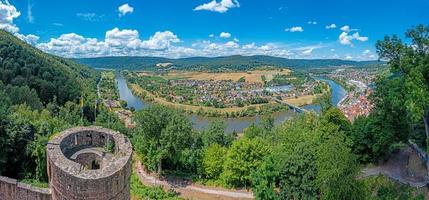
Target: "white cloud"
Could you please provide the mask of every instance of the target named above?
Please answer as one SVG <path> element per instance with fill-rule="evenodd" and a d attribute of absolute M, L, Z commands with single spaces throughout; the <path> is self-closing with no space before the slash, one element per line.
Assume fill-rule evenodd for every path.
<path fill-rule="evenodd" d="M 213 34 L 210 34 L 209 37 L 212 38 L 216 35 Z"/>
<path fill-rule="evenodd" d="M 231 36 L 231 34 L 227 32 L 221 32 L 219 36 L 222 38 L 230 38 Z"/>
<path fill-rule="evenodd" d="M 39 39 L 39 36 L 38 36 L 31 34 L 25 35 L 18 33 L 16 33 L 15 36 L 16 36 L 22 40 L 32 45 L 36 45 Z"/>
<path fill-rule="evenodd" d="M 364 50 L 362 54 L 365 55 L 367 55 L 371 53 L 372 52 L 368 49 L 366 50 Z"/>
<path fill-rule="evenodd" d="M 239 46 L 236 42 L 230 41 L 226 43 L 225 42 L 225 47 L 230 48 L 238 48 Z"/>
<path fill-rule="evenodd" d="M 21 13 L 12 5 L 6 0 L 4 1 L 0 0 L 0 29 L 2 29 L 7 31 L 11 33 L 20 39 L 32 45 L 36 44 L 39 38 L 38 36 L 32 34 L 26 35 L 19 33 L 19 29 L 13 22 L 13 20 L 21 15 Z"/>
<path fill-rule="evenodd" d="M 132 7 L 127 3 L 125 4 L 124 4 L 118 7 L 119 15 L 120 17 L 125 15 L 129 13 L 133 13 L 134 12 L 134 8 Z"/>
<path fill-rule="evenodd" d="M 142 42 L 142 48 L 146 49 L 157 50 L 169 49 L 171 43 L 176 43 L 180 42 L 180 40 L 177 35 L 170 31 L 165 31 L 163 32 L 156 32 L 154 36 L 152 36 L 149 40 L 145 41 Z"/>
<path fill-rule="evenodd" d="M 368 41 L 369 38 L 365 36 L 361 36 L 357 30 L 358 29 L 352 29 L 347 25 L 340 28 L 343 32 L 339 35 L 339 40 L 341 44 L 346 45 L 353 46 L 353 45 L 352 41 L 355 40 L 362 42 L 364 42 Z M 352 33 L 353 32 L 355 33 Z"/>
<path fill-rule="evenodd" d="M 21 15 L 21 14 L 14 6 L 10 4 L 7 0 L 4 2 L 1 0 L 0 1 L 0 29 L 2 29 L 12 33 L 16 33 L 19 32 L 19 28 L 13 23 L 13 20 Z"/>
<path fill-rule="evenodd" d="M 344 26 L 339 29 L 343 31 L 346 32 L 350 32 L 350 27 L 347 25 Z"/>
<path fill-rule="evenodd" d="M 364 37 L 360 36 L 358 32 L 356 32 L 353 34 L 353 38 L 362 42 L 364 42 L 368 40 L 368 37 Z"/>
<path fill-rule="evenodd" d="M 179 38 L 174 34 L 171 31 L 157 32 L 147 40 L 142 40 L 139 38 L 139 34 L 137 30 L 131 30 L 127 29 L 121 30 L 115 27 L 114 29 L 107 31 L 105 35 L 104 41 L 100 41 L 94 38 L 86 38 L 80 35 L 74 33 L 64 34 L 57 38 L 53 38 L 48 42 L 44 43 L 40 43 L 36 46 L 42 50 L 47 52 L 66 57 L 82 57 L 105 56 L 109 55 L 113 56 L 124 55 L 143 55 L 147 52 L 167 51 L 170 47 L 171 43 L 175 43 L 180 42 Z"/>
<path fill-rule="evenodd" d="M 327 29 L 335 29 L 337 27 L 336 24 L 331 24 L 324 27 Z"/>
<path fill-rule="evenodd" d="M 317 22 L 315 21 L 308 21 L 307 24 L 313 25 L 317 25 Z"/>
<path fill-rule="evenodd" d="M 303 28 L 299 26 L 294 26 L 296 27 L 286 28 L 285 31 L 288 32 L 302 32 L 305 30 Z"/>
<path fill-rule="evenodd" d="M 99 15 L 95 13 L 78 13 L 75 15 L 83 20 L 88 21 L 89 21 L 93 22 L 101 20 L 104 16 L 105 15 Z"/>
<path fill-rule="evenodd" d="M 240 7 L 238 0 L 222 0 L 219 2 L 215 1 L 217 0 L 212 0 L 212 1 L 198 6 L 194 8 L 194 11 L 199 11 L 204 10 L 216 12 L 220 13 L 224 13 L 228 11 L 231 8 Z"/>
<path fill-rule="evenodd" d="M 308 57 L 309 56 L 311 56 L 314 50 L 319 49 L 324 47 L 326 46 L 320 45 L 311 45 L 309 46 L 305 46 L 292 49 L 292 50 L 297 51 L 301 54 L 300 55 Z"/>

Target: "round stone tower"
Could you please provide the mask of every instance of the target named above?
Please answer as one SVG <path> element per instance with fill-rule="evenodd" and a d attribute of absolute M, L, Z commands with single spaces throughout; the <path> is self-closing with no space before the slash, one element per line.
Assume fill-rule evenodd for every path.
<path fill-rule="evenodd" d="M 112 130 L 94 126 L 92 127 L 78 127 L 66 130 L 50 140 L 47 146 L 47 155 L 49 183 L 51 190 L 53 200 L 125 200 L 130 199 L 130 184 L 132 152 L 132 147 L 129 139 L 125 136 Z"/>

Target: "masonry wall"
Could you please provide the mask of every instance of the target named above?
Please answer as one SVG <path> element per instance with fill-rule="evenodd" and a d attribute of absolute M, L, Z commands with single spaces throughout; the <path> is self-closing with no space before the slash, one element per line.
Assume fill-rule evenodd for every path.
<path fill-rule="evenodd" d="M 51 200 L 51 194 L 50 189 L 44 188 L 38 188 L 27 184 L 19 183 L 17 180 L 1 176 L 0 177 L 0 200 Z"/>

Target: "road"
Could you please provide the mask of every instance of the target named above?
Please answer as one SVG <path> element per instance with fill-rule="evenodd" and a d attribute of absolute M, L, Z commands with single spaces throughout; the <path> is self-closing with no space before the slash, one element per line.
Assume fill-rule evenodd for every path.
<path fill-rule="evenodd" d="M 180 179 L 175 179 L 159 180 L 154 176 L 147 173 L 144 169 L 140 161 L 135 161 L 135 169 L 140 180 L 143 184 L 151 186 L 160 186 L 164 188 L 171 189 L 179 193 L 181 197 L 188 199 L 209 200 L 246 200 L 253 199 L 253 194 L 250 192 L 238 190 L 228 190 L 221 188 L 216 188 L 198 185 L 189 181 L 184 180 Z"/>

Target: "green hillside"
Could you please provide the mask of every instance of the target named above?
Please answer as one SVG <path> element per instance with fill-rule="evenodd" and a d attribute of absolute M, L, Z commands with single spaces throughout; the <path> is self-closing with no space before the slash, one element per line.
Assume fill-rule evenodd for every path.
<path fill-rule="evenodd" d="M 19 91 L 35 91 L 43 104 L 50 102 L 55 98 L 58 103 L 62 104 L 68 101 L 74 101 L 82 95 L 88 95 L 95 92 L 95 83 L 97 75 L 96 71 L 85 66 L 74 62 L 74 61 L 47 54 L 27 44 L 6 31 L 0 30 L 0 80 L 8 93 Z M 20 99 L 15 99 L 16 103 L 19 104 Z"/>
<path fill-rule="evenodd" d="M 194 70 L 209 70 L 213 71 L 220 70 L 246 70 L 263 66 L 271 66 L 296 69 L 305 69 L 319 67 L 349 65 L 351 66 L 362 67 L 379 64 L 382 62 L 374 61 L 364 61 L 360 62 L 335 59 L 291 59 L 268 56 L 246 56 L 234 55 L 236 56 L 215 57 L 211 58 L 207 57 L 196 57 L 173 59 L 157 57 L 131 57 L 127 56 L 121 57 L 109 57 L 89 58 L 77 59 L 77 61 L 91 66 L 97 68 L 108 68 L 136 70 L 147 70 L 156 69 L 156 64 L 161 63 L 172 63 L 177 69 Z"/>

